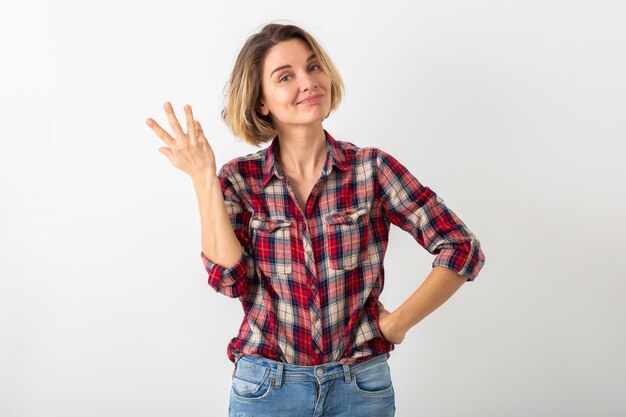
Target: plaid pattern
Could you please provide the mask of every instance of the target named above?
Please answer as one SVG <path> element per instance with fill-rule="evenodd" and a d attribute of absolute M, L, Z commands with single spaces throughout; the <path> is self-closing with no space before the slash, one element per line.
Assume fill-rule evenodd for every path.
<path fill-rule="evenodd" d="M 208 285 L 226 296 L 240 298 L 244 312 L 244 317 L 237 336 L 229 343 L 228 356 L 234 362 L 236 355 L 261 356 L 295 365 L 316 365 L 335 361 L 350 364 L 393 350 L 394 346 L 382 337 L 378 322 L 377 300 L 384 286 L 383 262 L 391 223 L 410 233 L 422 247 L 436 256 L 432 265 L 452 269 L 472 282 L 486 261 L 478 239 L 430 188 L 423 186 L 397 159 L 377 148 L 360 148 L 351 143 L 336 140 L 326 131 L 328 154 L 320 179 L 314 187 L 304 208 L 300 207 L 284 173 L 274 158 L 274 149 L 280 145 L 276 137 L 267 149 L 233 160 L 223 166 L 218 175 L 233 228 L 243 248 L 242 258 L 232 267 L 227 269 L 212 262 L 201 252 L 201 257 L 208 274 Z"/>

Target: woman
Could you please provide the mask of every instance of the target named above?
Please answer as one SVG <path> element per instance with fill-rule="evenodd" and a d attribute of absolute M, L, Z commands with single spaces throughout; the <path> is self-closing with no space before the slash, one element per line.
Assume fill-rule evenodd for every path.
<path fill-rule="evenodd" d="M 181 128 L 169 103 L 164 106 L 175 139 L 150 118 L 147 123 L 168 147 L 158 149 L 177 167 L 192 177 L 199 203 L 202 228 L 202 260 L 207 270 L 209 286 L 229 297 L 240 298 L 245 316 L 237 336 L 229 343 L 228 356 L 235 363 L 230 400 L 230 415 L 279 416 L 390 416 L 395 414 L 394 392 L 387 359 L 395 344 L 401 343 L 409 329 L 447 300 L 464 282 L 474 280 L 486 260 L 476 237 L 430 188 L 424 186 L 392 156 L 377 148 L 364 148 L 333 138 L 323 127 L 323 121 L 340 103 L 344 85 L 331 59 L 309 33 L 293 25 L 270 24 L 249 38 L 240 52 L 229 82 L 222 117 L 235 135 L 257 146 L 272 140 L 268 148 L 226 163 L 217 174 L 214 154 L 189 105 L 185 106 L 186 133 Z M 405 230 L 435 257 L 432 271 L 418 289 L 396 311 L 388 312 L 378 300 L 384 285 L 383 261 L 391 222 Z"/>

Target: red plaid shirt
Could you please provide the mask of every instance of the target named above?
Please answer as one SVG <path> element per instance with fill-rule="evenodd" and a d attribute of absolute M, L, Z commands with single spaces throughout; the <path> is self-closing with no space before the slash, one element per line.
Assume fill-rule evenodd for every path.
<path fill-rule="evenodd" d="M 383 337 L 379 327 L 377 301 L 384 285 L 383 259 L 387 248 L 391 223 L 410 233 L 423 248 L 436 256 L 432 265 L 448 267 L 472 282 L 486 261 L 478 239 L 432 190 L 424 186 L 392 156 L 377 148 L 360 148 L 349 142 L 338 141 L 325 131 L 328 145 L 327 158 L 320 178 L 314 187 L 303 211 L 274 155 L 274 149 L 279 145 L 276 137 L 268 148 L 233 160 L 224 165 L 218 174 L 228 213 L 236 235 L 243 248 L 242 256 L 233 267 L 227 269 L 212 262 L 201 251 L 201 257 L 208 274 L 208 285 L 226 296 L 240 298 L 244 312 L 244 317 L 237 336 L 230 341 L 228 353 L 233 362 L 237 354 L 259 356 L 291 364 L 314 365 L 336 361 L 348 364 L 391 351 L 395 347 Z"/>

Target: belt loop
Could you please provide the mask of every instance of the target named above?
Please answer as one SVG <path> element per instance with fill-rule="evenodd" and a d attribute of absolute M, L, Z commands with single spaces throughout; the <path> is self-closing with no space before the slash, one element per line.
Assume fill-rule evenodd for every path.
<path fill-rule="evenodd" d="M 276 372 L 275 387 L 279 389 L 282 385 L 282 380 L 284 368 L 284 364 L 282 362 L 278 362 Z"/>
<path fill-rule="evenodd" d="M 349 365 L 345 364 L 343 364 L 343 368 L 344 374 L 345 383 L 347 384 L 351 383 L 351 374 Z"/>

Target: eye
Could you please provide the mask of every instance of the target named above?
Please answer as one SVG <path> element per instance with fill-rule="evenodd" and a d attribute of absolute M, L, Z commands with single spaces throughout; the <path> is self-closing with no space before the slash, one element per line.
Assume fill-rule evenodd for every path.
<path fill-rule="evenodd" d="M 279 79 L 279 84 L 280 82 L 284 82 L 288 81 L 288 78 L 292 76 L 290 75 L 286 75 L 284 76 Z"/>
<path fill-rule="evenodd" d="M 321 70 L 321 66 L 317 64 L 314 64 L 309 67 L 309 70 L 313 71 L 317 71 Z"/>

